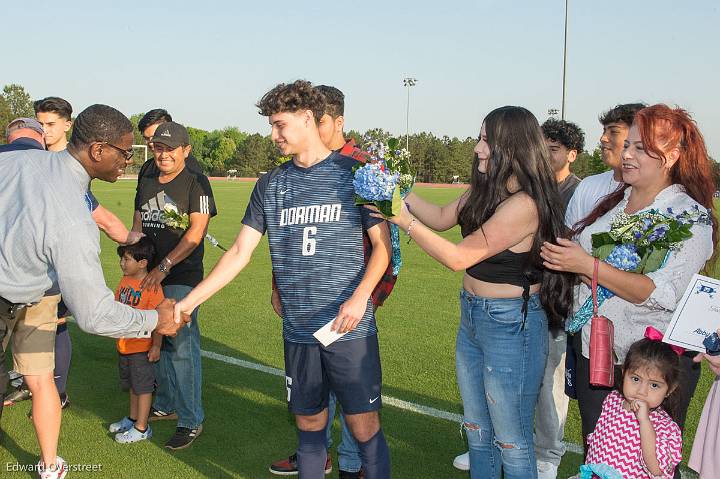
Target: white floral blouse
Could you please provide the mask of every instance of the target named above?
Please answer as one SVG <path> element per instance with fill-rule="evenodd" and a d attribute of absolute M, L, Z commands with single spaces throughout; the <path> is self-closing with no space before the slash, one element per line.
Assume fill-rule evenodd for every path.
<path fill-rule="evenodd" d="M 599 309 L 599 314 L 606 316 L 614 322 L 615 351 L 618 361 L 621 365 L 631 345 L 644 337 L 646 326 L 652 326 L 662 332 L 666 330 L 678 302 L 681 298 L 693 275 L 701 270 L 713 253 L 712 226 L 705 224 L 694 224 L 691 229 L 693 236 L 683 242 L 679 250 L 671 251 L 666 264 L 662 269 L 645 274 L 655 283 L 655 289 L 644 302 L 637 304 L 631 303 L 617 296 L 606 299 Z M 656 209 L 664 213 L 669 207 L 677 214 L 698 206 L 701 212 L 708 211 L 686 194 L 683 186 L 674 184 L 661 191 L 652 204 L 642 211 Z M 625 190 L 625 197 L 619 204 L 583 231 L 576 239 L 585 251 L 592 253 L 591 234 L 609 231 L 611 221 L 618 212 L 624 211 L 632 186 Z M 575 287 L 574 296 L 574 312 L 580 308 L 591 293 L 590 288 L 583 283 Z M 582 328 L 582 355 L 589 359 L 589 348 L 591 320 Z"/>

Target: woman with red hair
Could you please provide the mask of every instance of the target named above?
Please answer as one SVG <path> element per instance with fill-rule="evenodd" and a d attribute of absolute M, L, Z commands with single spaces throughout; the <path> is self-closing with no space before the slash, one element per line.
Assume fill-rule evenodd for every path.
<path fill-rule="evenodd" d="M 679 249 L 670 251 L 664 266 L 655 271 L 644 274 L 625 271 L 600 261 L 598 284 L 615 293 L 600 305 L 598 314 L 611 318 L 615 327 L 614 347 L 616 369 L 615 378 L 621 377 L 618 365 L 622 363 L 631 344 L 643 338 L 646 327 L 651 326 L 660 331 L 666 330 L 676 306 L 694 274 L 700 271 L 711 257 L 716 238 L 716 228 L 712 221 L 714 217 L 713 194 L 715 190 L 711 166 L 703 138 L 696 124 L 685 110 L 657 104 L 638 111 L 630 129 L 622 156 L 623 187 L 604 198 L 592 213 L 575 227 L 573 241 L 559 238 L 557 244 L 544 243 L 541 253 L 545 267 L 551 270 L 577 273 L 582 281 L 575 289 L 574 309 L 576 313 L 591 294 L 590 286 L 594 265 L 591 240 L 592 234 L 610 231 L 610 223 L 620 214 L 632 215 L 650 210 L 675 215 L 688 211 L 703 219 L 691 226 L 692 237 L 682 242 Z M 576 387 L 584 437 L 593 432 L 605 399 L 612 389 L 589 385 L 589 354 L 590 320 L 575 337 L 576 350 L 583 352 L 578 359 Z M 678 422 L 682 428 L 689 403 L 699 378 L 700 370 L 687 352 L 681 359 L 683 370 L 681 384 L 684 400 L 680 407 Z"/>

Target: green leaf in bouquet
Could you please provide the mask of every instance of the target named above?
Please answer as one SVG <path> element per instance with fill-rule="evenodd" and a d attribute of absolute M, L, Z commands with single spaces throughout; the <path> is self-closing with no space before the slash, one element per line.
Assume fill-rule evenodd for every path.
<path fill-rule="evenodd" d="M 649 249 L 643 251 L 642 253 L 638 251 L 639 256 L 640 254 L 641 260 L 638 265 L 632 272 L 638 273 L 642 272 L 647 262 L 651 252 L 651 250 Z"/>
<path fill-rule="evenodd" d="M 388 218 L 393 216 L 393 202 L 390 200 L 382 200 L 374 202 L 375 205 L 384 216 Z"/>
<path fill-rule="evenodd" d="M 387 142 L 387 144 L 390 150 L 394 151 L 394 150 L 398 149 L 399 144 L 399 140 L 396 138 L 389 138 Z"/>
<path fill-rule="evenodd" d="M 391 204 L 391 216 L 395 216 L 400 214 L 402 205 L 402 201 L 400 193 L 400 188 L 396 184 L 393 194 Z"/>
<path fill-rule="evenodd" d="M 593 250 L 594 250 L 602 246 L 608 245 L 615 246 L 616 242 L 608 232 L 598 233 L 592 234 L 591 238 Z"/>
<path fill-rule="evenodd" d="M 659 248 L 655 249 L 651 249 L 648 255 L 647 254 L 647 259 L 642 266 L 641 272 L 644 274 L 658 270 L 664 262 L 669 252 L 668 248 Z"/>
<path fill-rule="evenodd" d="M 596 248 L 593 248 L 593 256 L 598 258 L 601 260 L 605 260 L 611 253 L 615 246 L 615 244 L 604 244 Z"/>
<path fill-rule="evenodd" d="M 360 196 L 356 194 L 354 195 L 355 205 L 361 205 L 372 204 L 376 203 L 374 201 L 365 199 Z"/>

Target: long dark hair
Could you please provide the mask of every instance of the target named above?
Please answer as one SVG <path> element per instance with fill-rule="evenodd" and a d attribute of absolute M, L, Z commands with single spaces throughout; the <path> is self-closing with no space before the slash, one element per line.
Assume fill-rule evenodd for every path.
<path fill-rule="evenodd" d="M 519 188 L 533 199 L 537 207 L 539 224 L 530 253 L 530 260 L 526 267 L 525 275 L 529 275 L 531 269 L 543 269 L 540 248 L 544 241 L 554 242 L 565 233 L 565 229 L 561 203 L 554 174 L 549 162 L 549 155 L 538 120 L 524 107 L 506 106 L 493 110 L 483 119 L 491 152 L 486 173 L 481 173 L 478 169 L 479 160 L 476 156 L 472 166 L 470 190 L 463 205 L 458 212 L 459 223 L 464 231 L 477 231 L 493 215 L 498 205 L 513 194 L 506 188 L 512 178 L 516 179 Z M 541 302 L 548 316 L 550 327 L 560 327 L 571 308 L 574 276 L 568 273 L 557 273 L 544 270 L 542 276 L 540 290 Z"/>
<path fill-rule="evenodd" d="M 683 398 L 682 390 L 679 386 L 682 370 L 679 357 L 668 344 L 644 338 L 632 344 L 626 356 L 623 366 L 623 379 L 618 386 L 619 391 L 624 397 L 623 388 L 623 383 L 625 375 L 632 371 L 650 366 L 656 368 L 663 376 L 664 380 L 670 390 L 660 406 L 677 422 L 679 415 L 679 408 Z"/>

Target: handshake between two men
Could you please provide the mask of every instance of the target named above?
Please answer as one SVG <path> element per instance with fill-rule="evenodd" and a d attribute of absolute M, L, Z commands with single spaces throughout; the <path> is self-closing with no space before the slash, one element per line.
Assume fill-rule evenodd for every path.
<path fill-rule="evenodd" d="M 158 321 L 154 331 L 160 335 L 174 337 L 180 329 L 181 327 L 186 326 L 191 320 L 191 315 L 184 313 L 178 311 L 178 318 L 176 322 L 175 317 L 175 310 L 176 300 L 170 298 L 166 298 L 155 308 L 158 314 Z"/>

